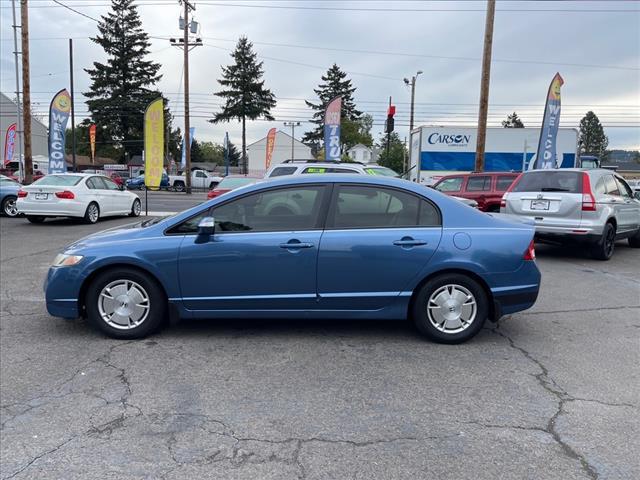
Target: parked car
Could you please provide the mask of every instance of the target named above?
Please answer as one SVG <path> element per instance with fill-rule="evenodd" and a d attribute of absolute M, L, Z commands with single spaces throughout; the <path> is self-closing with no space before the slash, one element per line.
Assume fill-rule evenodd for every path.
<path fill-rule="evenodd" d="M 212 189 L 221 182 L 222 177 L 214 175 L 204 170 L 195 170 L 191 172 L 191 187 L 197 189 Z M 176 192 L 183 192 L 186 188 L 186 179 L 184 174 L 180 175 L 170 175 L 168 179 L 170 187 L 172 187 Z"/>
<path fill-rule="evenodd" d="M 106 175 L 113 180 L 118 186 L 123 186 L 125 181 L 122 177 L 118 172 L 113 172 Z"/>
<path fill-rule="evenodd" d="M 498 212 L 500 209 L 500 205 L 502 197 L 512 183 L 515 181 L 519 174 L 508 172 L 487 172 L 483 173 L 472 173 L 452 175 L 445 176 L 439 179 L 432 187 L 445 194 L 476 201 L 480 210 L 487 212 Z"/>
<path fill-rule="evenodd" d="M 123 189 L 106 176 L 90 174 L 67 174 L 48 175 L 28 186 L 24 186 L 18 193 L 17 208 L 19 213 L 24 214 L 31 223 L 42 223 L 46 218 L 57 217 L 71 217 L 82 218 L 87 223 L 95 223 L 102 217 L 122 215 L 139 216 L 141 209 L 140 199 L 134 194 Z"/>
<path fill-rule="evenodd" d="M 22 186 L 17 182 L 4 175 L 0 175 L 0 212 L 9 217 L 15 217 L 19 214 L 16 205 L 18 192 Z"/>
<path fill-rule="evenodd" d="M 285 162 L 272 166 L 265 175 L 264 178 L 271 178 L 280 176 L 306 174 L 320 174 L 337 173 L 360 174 L 399 177 L 397 173 L 388 168 L 374 164 L 365 164 L 353 162 L 320 162 L 313 160 L 286 160 Z"/>
<path fill-rule="evenodd" d="M 262 178 L 242 175 L 230 175 L 223 178 L 221 182 L 215 187 L 209 191 L 207 197 L 211 199 L 241 187 L 256 183 L 262 180 Z"/>
<path fill-rule="evenodd" d="M 144 182 L 144 173 L 134 178 L 130 178 L 125 181 L 125 185 L 127 189 L 142 190 L 146 190 L 146 186 Z M 160 185 L 159 189 L 168 189 L 170 185 L 169 184 L 169 179 L 168 175 L 163 173 L 161 179 Z"/>
<path fill-rule="evenodd" d="M 33 170 L 32 180 L 33 182 L 45 176 L 45 175 L 42 171 L 38 170 Z M 8 176 L 10 179 L 16 182 L 21 183 L 19 177 L 19 171 L 18 173 L 17 171 Z"/>
<path fill-rule="evenodd" d="M 173 216 L 106 231 L 75 242 L 56 257 L 45 282 L 47 309 L 51 315 L 66 318 L 86 316 L 92 324 L 114 338 L 140 338 L 157 330 L 169 314 L 184 318 L 331 318 L 412 319 L 419 330 L 432 340 L 445 343 L 462 343 L 479 332 L 486 320 L 530 308 L 537 299 L 541 275 L 534 261 L 533 224 L 490 217 L 436 191 L 411 182 L 378 176 L 332 175 L 299 175 L 251 185 L 228 193 Z M 213 272 L 226 272 L 224 281 L 207 281 Z"/>
<path fill-rule="evenodd" d="M 640 248 L 640 202 L 624 179 L 612 171 L 604 169 L 559 169 L 557 170 L 537 170 L 525 172 L 512 185 L 502 200 L 501 212 L 529 218 L 535 221 L 537 238 L 564 243 L 575 242 L 586 244 L 597 259 L 609 260 L 614 253 L 615 241 L 626 238 L 631 247 Z"/>

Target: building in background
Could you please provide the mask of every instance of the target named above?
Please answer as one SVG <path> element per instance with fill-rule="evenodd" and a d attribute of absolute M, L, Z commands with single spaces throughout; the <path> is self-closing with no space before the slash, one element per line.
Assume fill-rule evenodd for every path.
<path fill-rule="evenodd" d="M 293 141 L 293 153 L 295 159 L 312 159 L 311 148 L 287 134 L 279 130 L 276 133 L 276 139 L 271 162 L 271 166 L 275 165 L 292 158 L 292 139 Z M 266 171 L 266 163 L 265 165 L 267 138 L 266 136 L 247 146 L 248 166 L 248 173 L 251 175 L 263 175 Z"/>
<path fill-rule="evenodd" d="M 16 123 L 16 104 L 12 99 L 3 93 L 0 93 L 0 155 L 4 155 L 4 146 L 7 130 L 11 124 Z M 44 123 L 32 116 L 31 124 L 32 134 L 32 156 L 43 157 L 48 158 L 48 130 Z M 18 149 L 16 144 L 15 155 L 17 155 Z M 23 152 L 24 149 L 22 145 L 19 151 Z"/>
<path fill-rule="evenodd" d="M 378 159 L 378 149 L 375 147 L 368 147 L 362 144 L 356 144 L 347 151 L 347 155 L 351 158 L 350 159 L 356 162 L 367 163 L 376 163 Z"/>

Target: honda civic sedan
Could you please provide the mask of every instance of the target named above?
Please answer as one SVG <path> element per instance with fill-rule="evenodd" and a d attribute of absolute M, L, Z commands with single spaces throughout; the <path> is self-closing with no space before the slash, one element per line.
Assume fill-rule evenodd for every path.
<path fill-rule="evenodd" d="M 411 319 L 422 333 L 438 343 L 460 343 L 476 335 L 486 321 L 532 307 L 537 298 L 540 280 L 533 247 L 534 226 L 484 214 L 436 191 L 407 181 L 392 178 L 346 175 L 300 176 L 251 185 L 231 192 L 173 216 L 146 221 L 92 235 L 73 244 L 55 258 L 45 283 L 47 309 L 51 315 L 66 318 L 87 317 L 92 324 L 113 338 L 141 338 L 155 331 L 169 318 L 264 318 Z"/>

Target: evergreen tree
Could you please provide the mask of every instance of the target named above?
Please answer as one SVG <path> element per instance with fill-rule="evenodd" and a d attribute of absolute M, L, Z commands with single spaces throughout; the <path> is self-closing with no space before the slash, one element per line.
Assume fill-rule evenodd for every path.
<path fill-rule="evenodd" d="M 238 166 L 240 165 L 241 155 L 237 148 L 234 144 L 229 141 L 228 145 L 229 153 L 228 151 L 229 159 L 229 165 L 232 166 Z"/>
<path fill-rule="evenodd" d="M 276 104 L 274 93 L 264 87 L 262 63 L 257 61 L 257 55 L 253 50 L 253 46 L 244 35 L 239 40 L 235 50 L 231 55 L 235 63 L 226 67 L 222 67 L 223 78 L 218 81 L 224 89 L 214 94 L 226 100 L 222 111 L 216 114 L 210 123 L 226 122 L 236 119 L 242 122 L 242 149 L 243 167 L 245 174 L 247 170 L 246 143 L 246 119 L 254 120 L 261 117 L 270 120 L 275 120 L 270 111 Z"/>
<path fill-rule="evenodd" d="M 341 143 L 343 146 L 343 151 L 345 151 L 357 144 L 362 144 L 369 147 L 373 146 L 373 138 L 371 134 L 373 119 L 370 114 L 363 114 L 359 119 L 353 120 L 345 119 L 341 120 Z"/>
<path fill-rule="evenodd" d="M 604 130 L 596 114 L 592 111 L 588 111 L 585 116 L 581 119 L 580 123 L 579 140 L 581 147 L 581 153 L 586 154 L 590 154 L 599 156 L 601 160 L 605 158 L 608 145 L 608 137 L 605 135 Z"/>
<path fill-rule="evenodd" d="M 506 120 L 502 121 L 502 126 L 505 128 L 524 128 L 525 126 L 524 124 L 518 116 L 516 112 L 511 113 L 513 114 L 508 115 Z"/>
<path fill-rule="evenodd" d="M 194 138 L 191 142 L 191 147 L 190 152 L 191 162 L 204 162 L 203 155 L 200 147 L 200 143 Z"/>
<path fill-rule="evenodd" d="M 387 135 L 382 133 L 378 143 L 378 147 L 380 151 L 380 155 L 378 160 L 378 164 L 389 168 L 400 174 L 404 173 L 405 167 L 404 169 L 405 156 L 408 154 L 404 143 L 400 138 L 397 132 L 392 132 L 389 139 L 389 152 L 387 155 Z"/>
<path fill-rule="evenodd" d="M 106 63 L 94 62 L 92 68 L 86 70 L 92 81 L 89 91 L 83 94 L 88 98 L 87 103 L 93 121 L 105 129 L 105 134 L 122 147 L 130 155 L 141 154 L 143 147 L 143 116 L 148 103 L 161 95 L 152 88 L 161 77 L 158 73 L 160 64 L 147 60 L 150 45 L 148 35 L 144 32 L 137 9 L 132 0 L 112 0 L 112 11 L 102 17 L 98 25 L 99 34 L 91 40 L 101 46 L 107 55 Z"/>
<path fill-rule="evenodd" d="M 307 106 L 314 110 L 313 119 L 310 121 L 317 126 L 311 131 L 304 134 L 303 142 L 319 144 L 324 138 L 324 115 L 327 104 L 334 98 L 338 96 L 342 96 L 341 124 L 345 119 L 354 122 L 359 120 L 362 113 L 356 109 L 353 97 L 356 87 L 353 87 L 350 79 L 347 79 L 347 74 L 339 69 L 336 63 L 321 77 L 322 83 L 314 90 L 320 101 L 318 104 L 306 101 Z"/>

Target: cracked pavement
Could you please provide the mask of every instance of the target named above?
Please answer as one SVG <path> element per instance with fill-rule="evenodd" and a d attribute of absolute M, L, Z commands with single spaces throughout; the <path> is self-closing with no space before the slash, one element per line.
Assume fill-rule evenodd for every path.
<path fill-rule="evenodd" d="M 535 308 L 487 326 L 473 341 L 456 347 L 425 342 L 407 322 L 327 321 L 185 321 L 145 340 L 128 342 L 106 339 L 81 320 L 70 322 L 47 316 L 41 285 L 50 261 L 63 246 L 84 235 L 130 221 L 126 219 L 105 220 L 92 227 L 59 220 L 33 226 L 22 219 L 1 219 L 0 224 L 0 479 L 76 479 L 93 478 L 138 479 L 450 479 L 635 479 L 640 478 L 640 277 L 640 252 L 620 243 L 611 262 L 598 262 L 558 247 L 538 246 L 538 263 L 543 274 L 543 287 Z"/>

